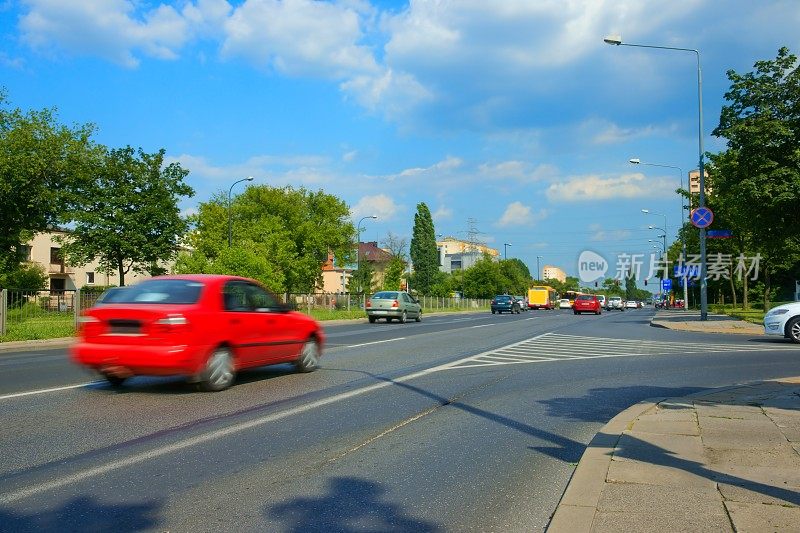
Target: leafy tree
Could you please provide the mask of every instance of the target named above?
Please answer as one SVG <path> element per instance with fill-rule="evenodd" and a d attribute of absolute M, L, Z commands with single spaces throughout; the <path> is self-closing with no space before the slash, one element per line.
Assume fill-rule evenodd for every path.
<path fill-rule="evenodd" d="M 636 281 L 633 275 L 625 277 L 625 300 L 633 300 L 637 299 L 637 292 Z"/>
<path fill-rule="evenodd" d="M 63 221 L 63 211 L 74 199 L 72 192 L 77 184 L 90 174 L 95 162 L 98 148 L 90 139 L 94 129 L 92 125 L 75 126 L 71 128 L 58 123 L 55 109 L 25 112 L 17 108 L 9 108 L 5 91 L 0 89 L 0 197 L 3 203 L 0 212 L 0 272 L 10 272 L 16 270 L 21 260 L 21 244 L 29 240 L 33 233 L 44 231 Z"/>
<path fill-rule="evenodd" d="M 413 232 L 410 247 L 410 254 L 414 270 L 412 283 L 418 292 L 426 295 L 430 293 L 431 287 L 436 279 L 439 266 L 438 250 L 436 244 L 434 224 L 429 209 L 425 203 L 418 203 L 414 221 Z"/>
<path fill-rule="evenodd" d="M 65 257 L 68 263 L 75 265 L 87 264 L 97 258 L 102 272 L 118 272 L 120 287 L 125 285 L 125 275 L 132 270 L 136 272 L 151 272 L 157 264 L 175 257 L 180 242 L 189 226 L 180 215 L 178 204 L 179 198 L 193 195 L 194 189 L 182 182 L 189 172 L 176 163 L 164 166 L 165 149 L 153 154 L 128 147 L 120 149 L 112 149 L 105 153 L 93 179 L 85 181 L 79 189 L 82 196 L 68 215 L 74 222 L 73 232 L 62 240 Z"/>
<path fill-rule="evenodd" d="M 349 281 L 348 287 L 348 291 L 352 293 L 362 293 L 367 294 L 373 292 L 372 288 L 374 275 L 375 272 L 371 262 L 362 260 L 359 264 L 358 269 L 354 270 Z"/>
<path fill-rule="evenodd" d="M 744 227 L 748 228 L 754 247 L 763 256 L 764 306 L 768 306 L 770 296 L 770 275 L 797 264 L 800 253 L 800 238 L 795 230 L 800 224 L 800 147 L 800 70 L 796 56 L 784 47 L 779 50 L 776 59 L 755 62 L 753 73 L 739 74 L 732 70 L 726 73 L 732 85 L 724 97 L 729 103 L 722 108 L 719 125 L 712 134 L 727 139 L 727 151 L 711 159 L 720 170 L 713 179 L 713 195 L 720 198 L 720 204 L 730 206 L 729 213 L 747 217 Z"/>
<path fill-rule="evenodd" d="M 484 254 L 474 265 L 463 272 L 463 278 L 464 296 L 468 298 L 490 298 L 497 294 L 502 294 L 507 289 L 503 286 L 505 282 L 501 273 L 499 264 L 493 260 L 488 254 Z"/>
<path fill-rule="evenodd" d="M 526 294 L 532 280 L 531 280 L 529 271 L 525 265 L 521 260 L 516 258 L 508 260 L 502 260 L 498 263 L 499 269 L 503 279 L 502 282 L 503 285 L 509 293 L 517 295 L 522 295 Z"/>
<path fill-rule="evenodd" d="M 37 291 L 46 288 L 47 282 L 49 278 L 47 274 L 41 266 L 35 263 L 23 263 L 18 265 L 16 269 L 4 273 L 0 273 L 0 288 L 12 289 L 16 289 L 24 291 Z"/>
<path fill-rule="evenodd" d="M 247 187 L 243 193 L 232 199 L 230 210 L 233 233 L 232 248 L 239 248 L 261 258 L 263 265 L 247 275 L 261 281 L 277 292 L 311 293 L 322 279 L 322 265 L 329 251 L 333 251 L 336 263 L 345 264 L 354 259 L 355 252 L 353 244 L 356 233 L 353 225 L 349 220 L 349 209 L 341 199 L 323 192 L 289 187 L 278 188 L 263 185 Z M 198 213 L 193 219 L 195 226 L 188 239 L 193 251 L 180 262 L 180 271 L 187 272 L 195 268 L 201 268 L 222 273 L 233 273 L 232 266 L 226 259 L 229 253 L 235 255 L 239 252 L 228 251 L 228 207 L 227 192 L 219 192 L 209 201 L 200 204 Z"/>
<path fill-rule="evenodd" d="M 406 262 L 399 256 L 394 255 L 390 260 L 385 270 L 383 284 L 383 290 L 399 290 L 401 286 L 403 273 L 405 272 L 406 266 Z"/>

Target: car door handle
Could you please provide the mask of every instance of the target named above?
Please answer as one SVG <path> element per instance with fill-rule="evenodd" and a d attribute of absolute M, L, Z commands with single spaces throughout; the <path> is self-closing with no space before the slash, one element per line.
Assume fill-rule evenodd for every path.
<path fill-rule="evenodd" d="M 230 324 L 235 325 L 239 324 L 242 322 L 238 319 L 230 319 L 229 322 Z"/>

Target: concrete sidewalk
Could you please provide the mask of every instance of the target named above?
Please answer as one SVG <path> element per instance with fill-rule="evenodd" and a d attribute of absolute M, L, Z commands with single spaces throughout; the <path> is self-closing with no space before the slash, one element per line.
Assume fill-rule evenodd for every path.
<path fill-rule="evenodd" d="M 672 311 L 659 311 L 650 321 L 650 326 L 682 331 L 714 333 L 726 333 L 756 335 L 764 335 L 763 326 L 736 319 L 727 315 L 708 314 L 706 321 L 701 321 L 699 311 L 670 310 Z"/>
<path fill-rule="evenodd" d="M 800 376 L 712 390 L 682 398 L 658 399 L 637 404 L 616 416 L 591 441 L 577 467 L 548 528 L 551 533 L 562 532 L 739 531 L 800 531 Z"/>

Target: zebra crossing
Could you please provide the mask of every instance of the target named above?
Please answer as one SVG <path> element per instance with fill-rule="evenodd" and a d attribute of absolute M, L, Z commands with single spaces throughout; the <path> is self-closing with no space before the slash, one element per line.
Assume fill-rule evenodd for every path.
<path fill-rule="evenodd" d="M 674 342 L 607 338 L 551 333 L 546 333 L 541 335 L 497 349 L 479 354 L 444 366 L 443 370 L 514 364 L 536 363 L 582 359 L 591 359 L 678 354 L 733 352 L 792 351 L 800 354 L 800 346 L 778 342 L 748 343 L 708 343 Z"/>

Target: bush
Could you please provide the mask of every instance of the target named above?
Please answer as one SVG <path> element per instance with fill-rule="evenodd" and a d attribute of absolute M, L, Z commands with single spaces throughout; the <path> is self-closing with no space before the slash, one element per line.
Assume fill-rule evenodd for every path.
<path fill-rule="evenodd" d="M 85 285 L 80 289 L 83 294 L 97 294 L 97 295 L 101 294 L 110 288 L 117 287 L 114 285 Z"/>
<path fill-rule="evenodd" d="M 32 292 L 42 290 L 46 288 L 48 277 L 45 271 L 40 265 L 32 263 L 22 263 L 14 270 L 4 274 L 0 274 L 0 286 L 1 288 Z"/>

